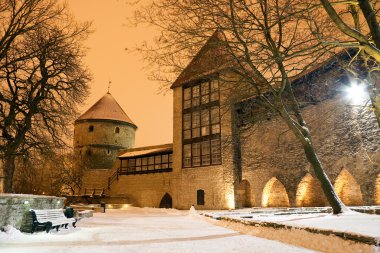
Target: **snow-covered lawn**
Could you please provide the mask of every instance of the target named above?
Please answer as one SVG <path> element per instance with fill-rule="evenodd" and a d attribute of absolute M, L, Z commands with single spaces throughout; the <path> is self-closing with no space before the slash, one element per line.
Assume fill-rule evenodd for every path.
<path fill-rule="evenodd" d="M 271 222 L 298 227 L 305 227 L 322 229 L 340 232 L 347 232 L 354 234 L 379 238 L 380 242 L 380 215 L 374 215 L 355 212 L 349 212 L 338 215 L 333 215 L 330 213 L 323 213 L 297 214 L 296 212 L 288 214 L 285 213 L 278 208 L 278 212 L 261 212 L 257 209 L 251 211 L 248 209 L 244 209 L 239 211 L 240 210 L 229 212 L 209 212 L 209 214 L 215 217 L 223 216 L 237 219 L 267 222 Z"/>
<path fill-rule="evenodd" d="M 0 232 L 0 253 L 22 252 L 77 253 L 84 252 L 95 253 L 100 252 L 104 253 L 123 252 L 142 252 L 146 253 L 155 252 L 237 252 L 242 253 L 251 252 L 315 252 L 302 248 L 293 246 L 279 242 L 242 234 L 232 230 L 214 225 L 204 220 L 204 218 L 186 211 L 145 208 L 129 208 L 125 210 L 108 210 L 105 214 L 97 213 L 91 218 L 79 221 L 76 228 L 62 229 L 58 232 L 53 231 L 49 234 L 42 232 L 31 234 L 25 234 L 12 231 L 8 233 Z"/>

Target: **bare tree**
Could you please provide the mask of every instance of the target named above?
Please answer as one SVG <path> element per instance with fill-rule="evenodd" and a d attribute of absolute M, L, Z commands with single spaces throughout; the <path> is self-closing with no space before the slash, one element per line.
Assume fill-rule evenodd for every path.
<path fill-rule="evenodd" d="M 214 60 L 220 62 L 220 69 L 231 68 L 239 75 L 245 84 L 249 84 L 249 89 L 254 91 L 254 95 L 270 110 L 279 115 L 302 146 L 306 157 L 312 167 L 335 214 L 343 212 L 347 209 L 336 194 L 332 185 L 326 174 L 314 148 L 312 138 L 308 126 L 303 117 L 298 103 L 293 92 L 292 81 L 297 77 L 318 66 L 330 57 L 329 52 L 334 50 L 334 46 L 324 44 L 309 30 L 310 22 L 310 17 L 305 13 L 319 5 L 300 0 L 255 0 L 251 1 L 237 0 L 192 0 L 188 1 L 166 0 L 160 0 L 140 9 L 136 12 L 135 19 L 136 23 L 147 23 L 159 27 L 162 31 L 154 46 L 144 45 L 138 49 L 145 55 L 145 59 L 157 67 L 152 70 L 162 74 L 152 76 L 163 81 L 171 81 L 183 68 L 215 30 L 214 37 L 218 37 L 220 55 L 216 55 Z M 324 17 L 315 16 L 320 22 L 324 22 Z M 323 28 L 330 29 L 331 25 Z"/>
<path fill-rule="evenodd" d="M 91 32 L 89 23 L 77 24 L 67 11 L 65 5 L 60 5 L 57 0 L 19 1 L 1 1 L 1 20 L 5 26 L 0 38 L 0 127 L 1 132 L 0 147 L 0 155 L 3 160 L 4 192 L 12 192 L 12 182 L 16 158 L 31 149 L 42 150 L 46 152 L 50 149 L 66 147 L 65 138 L 71 134 L 68 123 L 73 121 L 77 113 L 77 104 L 87 95 L 90 76 L 82 61 L 84 54 L 83 42 Z"/>
<path fill-rule="evenodd" d="M 375 112 L 379 126 L 380 126 L 380 97 L 379 92 L 376 88 L 374 79 L 371 74 L 379 71 L 380 57 L 380 26 L 377 19 L 380 8 L 378 1 L 363 0 L 345 1 L 336 1 L 320 0 L 321 4 L 333 23 L 334 23 L 340 32 L 335 35 L 335 39 L 330 41 L 324 41 L 327 43 L 334 44 L 337 46 L 345 48 L 353 48 L 357 49 L 357 58 L 359 58 L 364 65 L 360 70 L 365 70 L 366 75 L 360 79 L 365 82 L 372 106 Z M 347 9 L 352 18 L 353 19 L 347 19 L 346 13 L 338 10 Z M 357 71 L 351 71 L 357 77 L 361 76 Z M 325 39 L 323 33 L 321 39 Z M 365 21 L 361 22 L 363 18 Z M 376 64 L 372 61 L 375 60 Z"/>
<path fill-rule="evenodd" d="M 60 196 L 63 195 L 73 195 L 79 192 L 81 188 L 84 171 L 87 169 L 86 164 L 80 159 L 74 156 L 72 150 L 59 150 L 58 152 L 50 151 L 46 153 L 42 153 L 37 150 L 29 150 L 29 152 L 16 160 L 16 168 L 14 176 L 14 190 L 19 193 L 40 194 Z"/>

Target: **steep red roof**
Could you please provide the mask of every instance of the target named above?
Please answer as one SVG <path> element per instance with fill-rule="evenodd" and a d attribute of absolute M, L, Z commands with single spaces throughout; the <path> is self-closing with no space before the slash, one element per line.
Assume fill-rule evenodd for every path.
<path fill-rule="evenodd" d="M 136 126 L 128 116 L 117 102 L 113 96 L 108 92 L 91 107 L 75 121 L 100 119 L 121 121 L 129 123 Z"/>
<path fill-rule="evenodd" d="M 219 30 L 216 30 L 213 35 L 209 38 L 205 44 L 196 55 L 188 65 L 181 73 L 178 77 L 174 82 L 171 87 L 172 88 L 178 87 L 186 83 L 202 77 L 208 75 L 215 73 L 230 66 L 232 62 L 231 56 L 226 48 L 225 40 L 223 32 Z"/>

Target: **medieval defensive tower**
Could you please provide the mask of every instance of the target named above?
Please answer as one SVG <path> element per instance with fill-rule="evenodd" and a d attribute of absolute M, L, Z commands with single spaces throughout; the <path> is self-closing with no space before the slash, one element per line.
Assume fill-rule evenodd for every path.
<path fill-rule="evenodd" d="M 117 154 L 120 150 L 134 147 L 136 126 L 127 115 L 111 94 L 108 92 L 89 109 L 76 120 L 74 126 L 74 153 L 89 164 L 87 165 L 92 169 L 110 169 L 113 165 Z"/>

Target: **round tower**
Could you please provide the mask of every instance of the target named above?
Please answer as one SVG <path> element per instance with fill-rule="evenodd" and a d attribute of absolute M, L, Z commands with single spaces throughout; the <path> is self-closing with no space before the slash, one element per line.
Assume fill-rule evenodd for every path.
<path fill-rule="evenodd" d="M 136 126 L 109 92 L 108 92 L 89 109 L 76 120 L 74 124 L 74 150 L 75 154 L 86 162 L 90 169 L 110 169 L 113 165 L 117 155 L 120 150 L 134 147 Z"/>

